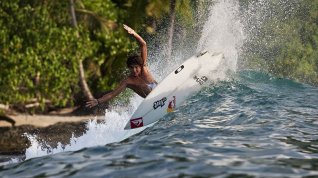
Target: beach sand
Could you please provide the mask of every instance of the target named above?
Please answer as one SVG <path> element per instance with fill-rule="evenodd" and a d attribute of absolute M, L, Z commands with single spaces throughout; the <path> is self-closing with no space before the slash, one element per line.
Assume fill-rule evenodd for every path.
<path fill-rule="evenodd" d="M 59 122 L 77 122 L 86 121 L 92 119 L 96 119 L 97 117 L 97 116 L 71 116 L 53 115 L 7 115 L 11 118 L 16 122 L 14 126 L 31 125 L 37 127 L 46 127 L 55 124 Z M 12 125 L 8 122 L 2 121 L 0 119 L 0 127 L 9 127 Z M 99 119 L 100 119 L 104 116 L 98 116 L 98 118 Z"/>

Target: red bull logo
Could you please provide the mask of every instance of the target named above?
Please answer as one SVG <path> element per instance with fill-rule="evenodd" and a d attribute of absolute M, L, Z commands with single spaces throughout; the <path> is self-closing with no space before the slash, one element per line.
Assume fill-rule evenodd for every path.
<path fill-rule="evenodd" d="M 176 107 L 176 96 L 173 96 L 173 99 L 169 101 L 168 108 L 167 109 L 168 114 L 169 113 L 174 111 Z"/>
<path fill-rule="evenodd" d="M 143 118 L 141 117 L 139 118 L 131 119 L 130 121 L 130 125 L 132 129 L 135 128 L 143 127 Z"/>

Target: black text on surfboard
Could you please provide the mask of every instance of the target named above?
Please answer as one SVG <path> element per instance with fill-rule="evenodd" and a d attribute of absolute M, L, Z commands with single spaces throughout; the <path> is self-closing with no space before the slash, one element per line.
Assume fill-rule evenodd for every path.
<path fill-rule="evenodd" d="M 163 107 L 164 106 L 166 101 L 167 101 L 167 98 L 165 97 L 160 100 L 154 102 L 153 104 L 153 108 L 156 109 L 159 107 Z"/>
<path fill-rule="evenodd" d="M 195 75 L 193 78 L 193 79 L 197 80 L 195 81 L 201 85 L 202 85 L 209 79 L 205 76 L 203 76 L 199 78 L 199 77 Z"/>

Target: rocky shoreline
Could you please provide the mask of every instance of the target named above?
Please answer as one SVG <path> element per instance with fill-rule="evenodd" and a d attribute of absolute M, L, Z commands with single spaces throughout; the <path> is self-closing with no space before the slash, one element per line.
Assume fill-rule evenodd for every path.
<path fill-rule="evenodd" d="M 78 137 L 86 133 L 86 123 L 88 119 L 93 119 L 93 117 L 84 117 L 80 116 L 78 117 L 74 116 L 70 117 L 60 116 L 29 116 L 28 115 L 29 119 L 23 121 L 16 119 L 16 123 L 14 127 L 5 125 L 9 123 L 0 122 L 0 155 L 16 155 L 25 154 L 26 149 L 30 146 L 30 142 L 26 135 L 36 135 L 39 143 L 45 142 L 45 145 L 50 147 L 55 148 L 59 142 L 65 145 L 70 143 L 70 138 L 73 136 Z M 41 122 L 36 120 L 41 118 Z"/>

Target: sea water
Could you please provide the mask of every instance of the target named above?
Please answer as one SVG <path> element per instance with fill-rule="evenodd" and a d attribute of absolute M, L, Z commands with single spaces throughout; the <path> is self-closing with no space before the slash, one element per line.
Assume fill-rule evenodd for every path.
<path fill-rule="evenodd" d="M 281 79 L 261 71 L 238 69 L 237 64 L 243 42 L 246 37 L 244 26 L 239 17 L 239 7 L 235 2 L 228 0 L 221 0 L 210 9 L 209 18 L 204 27 L 201 38 L 198 42 L 197 52 L 204 49 L 224 53 L 226 62 L 223 64 L 221 72 L 217 74 L 217 81 L 212 83 L 190 98 L 174 112 L 167 115 L 157 123 L 148 127 L 129 131 L 123 130 L 125 124 L 143 99 L 137 96 L 131 98 L 130 108 L 120 108 L 105 112 L 105 122 L 97 123 L 93 118 L 87 125 L 87 131 L 84 135 L 77 138 L 73 137 L 69 145 L 60 145 L 56 148 L 49 148 L 43 149 L 33 136 L 28 136 L 32 144 L 27 150 L 25 160 L 15 160 L 10 164 L 0 166 L 0 177 L 171 177 L 318 177 L 318 88 L 286 79 Z M 163 71 L 155 71 L 156 78 L 162 78 Z M 173 70 L 176 61 L 169 70 Z M 156 66 L 149 66 L 153 68 L 161 68 Z"/>

